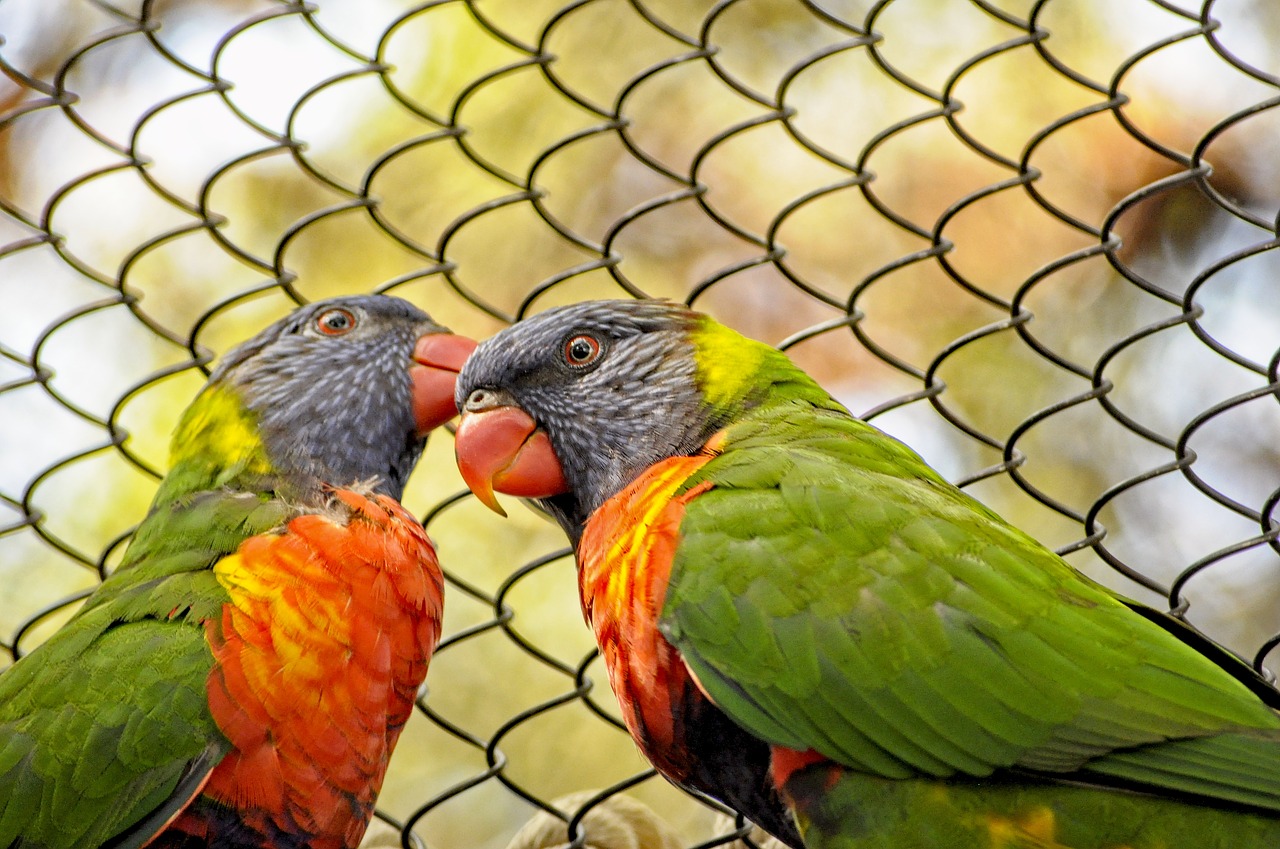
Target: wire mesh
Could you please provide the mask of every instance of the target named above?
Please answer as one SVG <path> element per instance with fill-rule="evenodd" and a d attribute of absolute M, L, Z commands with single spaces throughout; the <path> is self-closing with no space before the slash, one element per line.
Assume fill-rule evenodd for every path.
<path fill-rule="evenodd" d="M 699 0 L 383 0 L 298 3 L 275 0 L 4 0 L 0 15 L 0 559 L 0 657 L 17 658 L 47 635 L 114 565 L 164 470 L 166 436 L 217 354 L 295 304 L 342 292 L 385 290 L 415 301 L 456 330 L 480 337 L 544 307 L 590 297 L 661 296 L 683 300 L 787 351 L 839 397 L 1099 580 L 1175 611 L 1261 667 L 1279 642 L 1280 346 L 1277 137 L 1280 95 L 1280 11 L 1264 0 L 1208 0 L 1197 7 L 1156 0 Z M 437 541 L 448 576 L 446 635 L 380 801 L 393 844 L 500 848 L 537 812 L 551 817 L 563 842 L 590 842 L 591 815 L 625 792 L 657 809 L 685 846 L 723 844 L 747 833 L 651 776 L 622 730 L 576 606 L 572 560 L 558 531 L 516 508 L 504 523 L 464 494 L 447 434 L 435 436 L 406 496 Z"/>

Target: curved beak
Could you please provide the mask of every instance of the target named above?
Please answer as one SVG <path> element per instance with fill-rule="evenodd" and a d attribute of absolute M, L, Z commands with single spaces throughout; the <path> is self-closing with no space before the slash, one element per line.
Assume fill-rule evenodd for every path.
<path fill-rule="evenodd" d="M 460 370 L 478 343 L 468 338 L 448 333 L 436 332 L 420 337 L 415 345 L 409 370 L 412 382 L 412 407 L 419 437 L 425 437 L 430 431 L 452 419 L 457 413 L 454 395 L 454 386 Z"/>
<path fill-rule="evenodd" d="M 455 448 L 458 467 L 466 484 L 481 502 L 502 516 L 506 515 L 494 496 L 495 490 L 510 495 L 531 498 L 545 498 L 569 491 L 563 469 L 547 435 L 524 410 L 513 406 L 498 406 L 485 410 L 464 412 L 455 436 Z"/>

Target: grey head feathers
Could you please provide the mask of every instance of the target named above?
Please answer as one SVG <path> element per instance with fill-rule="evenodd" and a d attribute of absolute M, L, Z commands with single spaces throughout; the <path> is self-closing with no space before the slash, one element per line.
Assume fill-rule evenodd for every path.
<path fill-rule="evenodd" d="M 316 482 L 344 486 L 376 479 L 375 489 L 399 499 L 406 481 L 426 442 L 416 434 L 409 367 L 415 342 L 423 334 L 446 331 L 410 302 L 383 294 L 332 298 L 303 306 L 230 351 L 211 376 L 209 384 L 231 387 L 256 420 L 271 463 L 282 474 L 313 488 Z M 336 327 L 322 329 L 320 322 L 326 319 Z"/>
<path fill-rule="evenodd" d="M 688 308 L 663 301 L 590 301 L 548 310 L 518 323 L 482 343 L 460 373 L 455 392 L 460 409 L 478 389 L 523 409 L 548 433 L 572 491 L 540 502 L 576 543 L 588 515 L 650 465 L 666 457 L 696 452 L 717 427 L 696 383 L 696 361 L 689 333 L 700 317 Z M 567 347 L 579 336 L 587 336 L 599 343 L 599 355 L 587 365 L 573 365 Z"/>

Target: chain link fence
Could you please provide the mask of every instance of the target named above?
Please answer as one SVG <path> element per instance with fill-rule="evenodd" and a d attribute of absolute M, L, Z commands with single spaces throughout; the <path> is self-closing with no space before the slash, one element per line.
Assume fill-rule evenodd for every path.
<path fill-rule="evenodd" d="M 0 633 L 0 662 L 22 655 L 58 626 L 114 565 L 164 470 L 168 433 L 217 354 L 298 303 L 345 292 L 384 290 L 415 301 L 456 330 L 478 337 L 549 306 L 595 297 L 658 296 L 681 299 L 785 350 L 844 401 L 1100 581 L 1184 616 L 1261 667 L 1280 638 L 1280 407 L 1280 241 L 1280 8 L 1268 0 L 1211 0 L 1195 6 L 1157 0 L 320 0 L 3 0 L 0 4 Z M 504 522 L 466 496 L 446 433 L 434 436 L 405 499 L 427 522 L 449 576 L 445 637 L 380 799 L 392 844 L 502 848 L 535 813 L 562 844 L 619 794 L 647 803 L 672 827 L 672 846 L 719 845 L 742 831 L 653 777 L 624 734 L 577 606 L 572 562 L 559 531 L 516 505 Z"/>

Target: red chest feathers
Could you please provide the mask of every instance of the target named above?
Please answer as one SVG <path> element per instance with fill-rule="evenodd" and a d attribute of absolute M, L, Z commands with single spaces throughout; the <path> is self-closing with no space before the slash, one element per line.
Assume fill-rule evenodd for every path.
<path fill-rule="evenodd" d="M 677 651 L 658 631 L 658 621 L 662 608 L 686 503 L 704 489 L 699 487 L 677 496 L 672 493 L 710 457 L 675 457 L 657 464 L 594 513 L 588 523 L 578 549 L 580 595 L 584 614 L 593 629 L 626 725 L 640 748 L 661 772 L 679 781 L 686 769 L 681 757 L 681 718 L 688 713 L 683 706 L 689 699 L 702 699 Z"/>
<path fill-rule="evenodd" d="M 236 810 L 246 825 L 263 834 L 281 831 L 309 834 L 308 846 L 356 847 L 367 823 L 393 747 L 408 717 L 440 632 L 443 579 L 430 543 L 417 521 L 390 498 L 335 492 L 348 516 L 305 515 L 292 520 L 282 534 L 254 537 L 214 569 L 231 598 L 220 619 L 206 623 L 206 631 L 216 664 L 208 683 L 211 714 L 234 747 L 210 776 L 203 795 Z M 178 819 L 176 828 L 199 832 L 209 824 Z"/>

